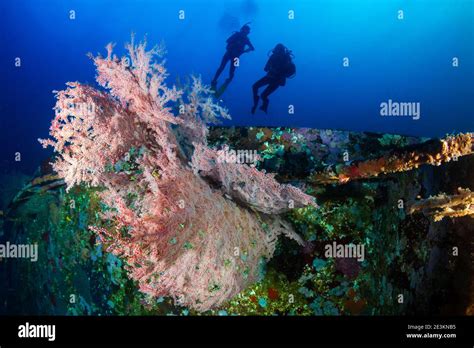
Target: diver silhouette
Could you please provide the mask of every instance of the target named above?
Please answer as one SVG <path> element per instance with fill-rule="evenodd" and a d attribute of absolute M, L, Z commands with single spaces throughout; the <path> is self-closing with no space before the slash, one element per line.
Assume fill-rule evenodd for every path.
<path fill-rule="evenodd" d="M 267 113 L 269 101 L 268 97 L 280 86 L 284 86 L 286 83 L 286 79 L 295 76 L 296 68 L 292 60 L 293 56 L 291 51 L 279 42 L 271 52 L 271 54 L 265 66 L 264 70 L 267 74 L 252 85 L 253 95 L 253 100 L 254 104 L 251 111 L 254 114 L 259 102 L 258 90 L 263 86 L 268 85 L 261 94 L 262 103 L 261 110 Z"/>
<path fill-rule="evenodd" d="M 250 32 L 250 27 L 247 22 L 247 24 L 243 25 L 239 32 L 236 32 L 227 39 L 227 44 L 226 51 L 211 83 L 211 88 L 215 90 L 217 85 L 217 81 L 220 75 L 224 69 L 227 63 L 230 62 L 229 76 L 226 80 L 224 84 L 224 89 L 229 83 L 233 79 L 236 67 L 235 64 L 235 59 L 239 57 L 243 54 L 254 50 L 254 47 L 247 36 Z"/>

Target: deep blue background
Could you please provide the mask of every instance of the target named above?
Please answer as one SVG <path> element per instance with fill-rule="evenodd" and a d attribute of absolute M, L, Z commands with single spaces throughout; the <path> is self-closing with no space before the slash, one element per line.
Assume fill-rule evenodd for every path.
<path fill-rule="evenodd" d="M 232 121 L 225 124 L 309 127 L 364 131 L 372 131 L 425 136 L 441 136 L 449 132 L 473 131 L 474 73 L 474 1 L 470 0 L 280 0 L 163 0 L 159 1 L 141 0 L 2 0 L 0 4 L 0 54 L 1 77 L 0 109 L 1 163 L 3 167 L 32 171 L 48 153 L 37 142 L 37 137 L 46 137 L 55 101 L 51 92 L 55 89 L 63 89 L 66 81 L 94 82 L 94 66 L 85 53 L 105 52 L 104 47 L 110 40 L 117 43 L 116 50 L 121 53 L 133 30 L 139 40 L 146 34 L 151 45 L 164 41 L 168 50 L 167 63 L 171 83 L 192 73 L 201 74 L 205 81 L 209 82 L 224 52 L 226 38 L 248 20 L 252 22 L 250 38 L 257 50 L 243 56 L 235 78 L 223 97 L 233 117 Z M 294 51 L 298 75 L 271 96 L 269 115 L 248 113 L 251 106 L 251 85 L 262 76 L 268 52 L 279 41 Z M 380 103 L 389 99 L 406 102 L 421 102 L 421 119 L 416 121 L 409 118 L 383 118 L 379 115 Z M 12 162 L 16 151 L 22 152 L 22 163 Z M 342 67 L 342 57 L 350 57 L 350 68 Z M 179 9 L 186 10 L 186 19 L 182 22 L 178 18 Z M 451 62 L 453 57 L 459 57 L 460 66 L 453 69 Z M 405 19 L 401 21 L 396 18 L 398 9 L 404 10 Z M 288 104 L 295 105 L 295 115 L 287 115 Z M 14 68 L 15 57 L 21 57 L 22 68 Z M 288 20 L 289 9 L 295 10 L 295 20 Z M 76 11 L 76 20 L 69 20 L 69 10 Z M 221 77 L 221 82 L 227 76 L 227 68 Z"/>

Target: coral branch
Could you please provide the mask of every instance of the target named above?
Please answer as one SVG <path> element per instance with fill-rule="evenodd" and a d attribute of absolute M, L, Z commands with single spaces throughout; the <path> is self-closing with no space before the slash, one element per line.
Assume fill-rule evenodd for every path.
<path fill-rule="evenodd" d="M 210 179 L 219 185 L 224 192 L 230 196 L 236 201 L 244 204 L 259 212 L 267 214 L 281 214 L 286 212 L 293 208 L 302 207 L 308 205 L 316 205 L 312 197 L 305 194 L 295 187 L 290 185 L 284 185 L 277 182 L 272 175 L 263 173 L 255 168 L 241 163 L 229 163 L 224 160 L 227 148 L 217 151 L 195 143 L 195 150 L 192 162 L 194 170 L 201 175 Z"/>
<path fill-rule="evenodd" d="M 455 218 L 457 217 L 468 216 L 474 217 L 474 193 L 468 189 L 458 188 L 458 194 L 452 195 L 450 196 L 443 193 L 417 202 L 413 204 L 409 207 L 409 214 L 421 211 L 425 216 L 430 217 L 435 221 L 439 221 L 446 217 Z"/>
<path fill-rule="evenodd" d="M 460 157 L 472 154 L 474 150 L 473 133 L 467 133 L 447 137 L 443 139 L 432 140 L 424 143 L 410 146 L 391 152 L 380 158 L 357 162 L 350 165 L 341 166 L 337 168 L 329 167 L 324 171 L 313 174 L 310 179 L 311 183 L 320 184 L 345 183 L 351 180 L 366 179 L 376 177 L 381 174 L 385 174 L 413 170 L 424 164 L 437 165 L 456 159 Z"/>

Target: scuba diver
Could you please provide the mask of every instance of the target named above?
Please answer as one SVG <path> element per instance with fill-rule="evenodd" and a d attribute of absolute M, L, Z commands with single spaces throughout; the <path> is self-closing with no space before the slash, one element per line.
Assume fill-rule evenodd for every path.
<path fill-rule="evenodd" d="M 255 50 L 247 35 L 250 33 L 250 27 L 247 22 L 245 25 L 243 25 L 239 32 L 236 32 L 227 39 L 227 43 L 226 52 L 223 57 L 220 65 L 216 72 L 214 77 L 211 83 L 211 88 L 216 91 L 217 80 L 220 75 L 224 69 L 227 63 L 230 62 L 229 76 L 226 80 L 223 86 L 220 95 L 222 93 L 233 78 L 236 67 L 234 63 L 235 59 L 239 57 L 243 54 Z"/>
<path fill-rule="evenodd" d="M 293 56 L 292 52 L 282 44 L 279 42 L 271 52 L 271 54 L 265 66 L 264 70 L 268 74 L 255 83 L 252 88 L 253 92 L 253 98 L 254 104 L 251 111 L 254 114 L 259 101 L 258 89 L 264 86 L 268 85 L 261 94 L 262 102 L 261 110 L 267 113 L 269 101 L 268 96 L 274 92 L 280 86 L 284 86 L 286 83 L 286 79 L 295 76 L 296 68 L 292 60 Z"/>

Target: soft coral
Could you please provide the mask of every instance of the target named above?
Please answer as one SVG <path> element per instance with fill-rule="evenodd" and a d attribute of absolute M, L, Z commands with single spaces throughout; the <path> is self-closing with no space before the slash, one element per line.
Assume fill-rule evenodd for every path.
<path fill-rule="evenodd" d="M 278 215 L 292 208 L 314 203 L 312 198 L 293 186 L 281 185 L 271 176 L 242 164 L 219 164 L 215 161 L 216 150 L 209 148 L 206 140 L 207 130 L 205 123 L 229 117 L 227 110 L 213 100 L 208 87 L 195 77 L 189 93 L 165 85 L 166 69 L 153 59 L 163 51 L 156 48 L 146 51 L 144 42 L 137 45 L 133 42 L 127 46 L 131 65 L 125 58 L 119 59 L 112 52 L 113 45 L 108 44 L 106 57 L 93 57 L 98 72 L 97 81 L 108 93 L 76 82 L 69 83 L 66 90 L 57 93 L 56 116 L 49 131 L 54 140 L 42 140 L 44 146 L 53 145 L 58 155 L 53 167 L 64 178 L 69 188 L 80 183 L 103 187 L 101 198 L 108 208 L 103 215 L 108 227 L 92 226 L 109 251 L 121 256 L 127 261 L 129 275 L 138 282 L 141 291 L 153 296 L 169 295 L 194 308 L 201 311 L 220 305 L 257 279 L 259 262 L 273 254 L 277 237 L 283 233 L 301 242 L 301 238 Z M 192 158 L 182 152 L 182 141 L 193 144 L 192 169 L 188 162 Z M 117 164 L 133 160 L 133 173 L 116 170 Z M 130 159 L 130 149 L 141 149 L 139 158 Z M 212 186 L 208 180 L 211 175 L 216 183 Z"/>

